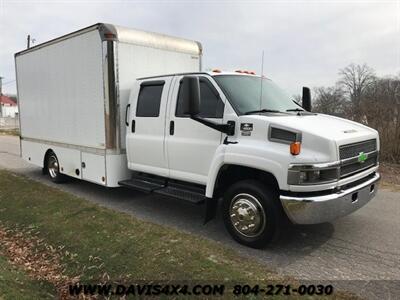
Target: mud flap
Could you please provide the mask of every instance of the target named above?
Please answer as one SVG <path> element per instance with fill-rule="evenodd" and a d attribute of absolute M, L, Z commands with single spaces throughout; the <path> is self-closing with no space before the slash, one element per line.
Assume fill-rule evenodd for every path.
<path fill-rule="evenodd" d="M 204 225 L 210 221 L 210 220 L 214 219 L 216 215 L 218 202 L 217 199 L 207 197 L 205 200 L 205 208 L 204 221 Z"/>

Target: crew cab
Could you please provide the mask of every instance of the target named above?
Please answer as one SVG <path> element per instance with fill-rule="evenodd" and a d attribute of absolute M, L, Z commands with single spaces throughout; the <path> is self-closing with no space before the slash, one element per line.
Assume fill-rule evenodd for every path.
<path fill-rule="evenodd" d="M 202 45 L 196 41 L 103 23 L 98 23 L 16 53 L 15 58 L 20 125 L 21 158 L 39 167 L 57 184 L 71 177 L 110 188 L 125 187 L 175 198 L 204 207 L 204 222 L 213 219 L 220 207 L 227 230 L 238 242 L 253 247 L 262 247 L 275 239 L 286 220 L 298 224 L 314 224 L 332 221 L 355 211 L 370 201 L 377 192 L 379 139 L 377 131 L 360 124 L 344 119 L 312 112 L 310 90 L 304 87 L 302 103 L 297 103 L 271 80 L 248 71 L 224 72 L 217 70 L 202 73 Z"/>
<path fill-rule="evenodd" d="M 276 236 L 285 217 L 297 224 L 311 224 L 328 222 L 357 210 L 373 198 L 377 189 L 376 183 L 379 179 L 378 168 L 379 139 L 377 131 L 360 124 L 336 117 L 309 112 L 293 100 L 270 79 L 243 72 L 223 72 L 178 74 L 141 78 L 132 86 L 126 118 L 127 131 L 126 140 L 128 167 L 136 176 L 120 184 L 197 202 L 206 199 L 207 220 L 215 215 L 218 199 L 222 199 L 222 215 L 229 233 L 239 242 L 252 247 L 262 247 Z M 305 106 L 310 106 L 309 89 L 304 89 L 303 99 Z"/>

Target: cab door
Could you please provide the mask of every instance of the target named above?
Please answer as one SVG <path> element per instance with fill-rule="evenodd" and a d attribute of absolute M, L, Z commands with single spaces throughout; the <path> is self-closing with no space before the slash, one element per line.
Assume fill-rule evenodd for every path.
<path fill-rule="evenodd" d="M 222 143 L 222 133 L 193 120 L 187 115 L 183 114 L 181 80 L 184 76 L 175 76 L 173 86 L 169 102 L 167 123 L 169 128 L 166 134 L 166 141 L 168 158 L 168 162 L 171 178 L 178 179 L 200 184 L 206 184 L 209 170 L 211 163 L 217 148 Z M 211 77 L 199 75 L 201 97 L 200 116 L 218 123 L 222 123 L 223 119 L 224 103 L 220 96 L 219 88 L 213 81 Z"/>
<path fill-rule="evenodd" d="M 165 139 L 166 129 L 165 129 L 168 94 L 172 77 L 161 77 L 163 78 L 145 80 L 138 82 L 130 97 L 130 106 L 128 110 L 130 113 L 126 137 L 128 164 L 129 169 L 167 177 L 169 175 L 168 168 L 168 162 L 165 149 Z"/>

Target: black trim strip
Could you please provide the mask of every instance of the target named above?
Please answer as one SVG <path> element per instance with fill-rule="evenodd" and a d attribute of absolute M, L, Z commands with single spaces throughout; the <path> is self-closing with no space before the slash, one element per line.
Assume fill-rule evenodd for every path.
<path fill-rule="evenodd" d="M 140 86 L 155 86 L 164 85 L 165 83 L 165 81 L 163 80 L 154 80 L 152 81 L 145 81 L 140 84 Z"/>

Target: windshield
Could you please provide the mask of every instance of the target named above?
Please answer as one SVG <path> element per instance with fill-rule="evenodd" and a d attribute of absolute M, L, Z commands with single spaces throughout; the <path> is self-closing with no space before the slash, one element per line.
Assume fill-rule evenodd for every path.
<path fill-rule="evenodd" d="M 262 79 L 262 96 L 260 102 L 261 90 L 261 78 L 253 76 L 233 75 L 217 75 L 219 76 L 214 76 L 214 78 L 239 114 L 243 114 L 254 111 L 263 110 L 261 109 L 285 112 L 289 109 L 301 109 L 301 107 L 293 102 L 293 98 L 288 95 L 280 88 L 270 80 L 265 78 Z"/>

